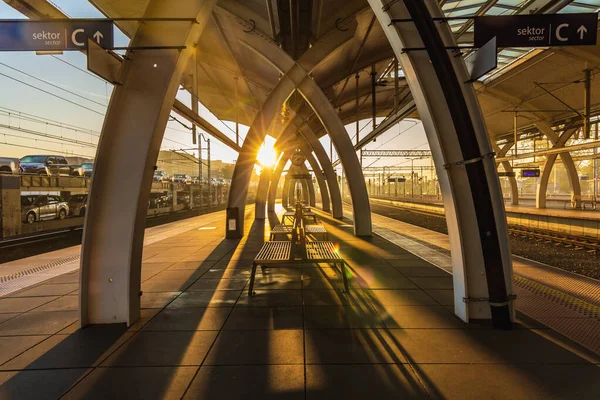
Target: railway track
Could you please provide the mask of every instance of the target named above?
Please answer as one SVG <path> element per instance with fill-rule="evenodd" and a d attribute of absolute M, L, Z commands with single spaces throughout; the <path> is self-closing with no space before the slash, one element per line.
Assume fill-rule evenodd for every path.
<path fill-rule="evenodd" d="M 593 254 L 600 255 L 600 240 L 562 233 L 552 232 L 546 230 L 516 225 L 509 225 L 508 230 L 511 235 L 518 237 L 523 237 L 542 241 L 548 244 L 552 243 L 557 245 L 561 245 L 574 250 L 583 250 Z M 398 204 L 391 205 L 387 205 L 377 201 L 378 205 L 387 207 L 400 209 L 404 211 L 445 220 L 445 216 L 441 208 L 439 212 L 420 209 L 419 210 L 409 207 L 404 207 Z"/>

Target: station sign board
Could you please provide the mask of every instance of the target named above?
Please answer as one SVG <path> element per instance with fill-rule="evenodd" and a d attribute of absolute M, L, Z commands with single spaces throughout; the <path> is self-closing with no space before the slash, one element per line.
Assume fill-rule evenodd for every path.
<path fill-rule="evenodd" d="M 514 177 L 516 176 L 515 172 L 499 171 L 498 174 L 499 177 Z"/>
<path fill-rule="evenodd" d="M 598 13 L 575 13 L 573 14 L 542 14 L 499 16 L 480 16 L 474 18 L 474 37 L 475 47 L 480 47 L 496 36 L 496 46 L 501 47 L 538 47 L 561 46 L 596 45 L 598 18 Z"/>
<path fill-rule="evenodd" d="M 33 20 L 0 20 L 0 51 L 51 51 L 82 50 L 87 49 L 89 37 L 106 50 L 114 47 L 114 41 L 113 24 L 111 20 L 75 20 L 60 20 L 56 21 L 46 20 L 39 21 Z"/>
<path fill-rule="evenodd" d="M 522 177 L 539 177 L 540 175 L 540 169 L 524 169 L 520 172 L 522 173 Z"/>

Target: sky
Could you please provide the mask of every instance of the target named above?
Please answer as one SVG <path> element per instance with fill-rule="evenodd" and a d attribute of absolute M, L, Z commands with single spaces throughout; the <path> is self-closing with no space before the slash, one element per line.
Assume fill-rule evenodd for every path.
<path fill-rule="evenodd" d="M 86 55 L 77 51 L 67 51 L 60 55 L 37 55 L 33 52 L 0 52 L 0 157 L 22 157 L 28 154 L 58 154 L 89 157 L 94 157 L 106 110 L 112 91 L 112 85 L 87 70 Z M 427 142 L 421 123 L 415 120 L 405 120 L 390 129 L 367 147 L 367 149 L 428 149 Z M 195 154 L 190 130 L 172 120 L 167 126 L 162 145 L 163 150 L 182 150 Z M 89 2 L 82 0 L 51 0 L 55 5 L 72 18 L 99 18 L 103 15 Z M 231 162 L 237 160 L 237 153 L 215 139 L 211 139 L 211 158 Z M 235 123 L 219 120 L 200 104 L 200 115 L 230 137 L 234 137 Z M 365 159 L 364 166 L 411 165 L 411 161 L 403 158 Z M 0 19 L 21 19 L 25 17 L 0 0 Z M 115 28 L 115 46 L 128 46 L 129 39 Z M 361 128 L 360 137 L 370 132 L 371 120 L 365 120 L 360 123 Z M 180 90 L 177 97 L 186 104 L 190 104 L 189 93 Z M 350 138 L 355 136 L 355 124 L 346 126 Z M 415 160 L 413 165 L 429 165 L 429 160 Z M 330 149 L 328 136 L 321 139 L 326 150 Z M 240 136 L 245 137 L 248 127 L 240 125 Z M 272 146 L 274 141 L 269 136 L 265 146 Z"/>

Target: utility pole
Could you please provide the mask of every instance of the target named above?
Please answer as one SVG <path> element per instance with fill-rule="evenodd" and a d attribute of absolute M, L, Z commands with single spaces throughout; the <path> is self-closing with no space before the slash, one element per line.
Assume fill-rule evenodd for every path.
<path fill-rule="evenodd" d="M 394 60 L 394 110 L 397 110 L 399 106 L 399 92 L 398 94 L 399 86 L 399 65 L 398 60 L 396 57 Z"/>
<path fill-rule="evenodd" d="M 209 206 L 212 211 L 212 192 L 211 171 L 211 159 L 210 142 L 210 138 L 208 138 L 207 141 L 207 166 L 208 172 L 207 170 L 208 180 L 208 188 Z"/>
<path fill-rule="evenodd" d="M 355 125 L 356 133 L 356 143 L 358 146 L 359 140 L 359 73 L 356 73 L 355 78 L 355 115 L 356 121 Z"/>
<path fill-rule="evenodd" d="M 198 136 L 198 148 L 199 170 L 199 175 L 200 197 L 199 206 L 200 208 L 200 212 L 202 212 L 203 208 L 203 171 L 202 150 L 202 136 L 201 132 Z"/>
<path fill-rule="evenodd" d="M 375 69 L 375 64 L 373 64 L 372 67 L 371 73 L 372 95 L 372 129 L 375 130 L 376 128 L 376 75 L 377 73 Z"/>
<path fill-rule="evenodd" d="M 590 119 L 591 89 L 591 70 L 586 68 L 584 71 L 584 120 L 583 129 L 584 139 L 590 139 Z"/>
<path fill-rule="evenodd" d="M 236 143 L 239 147 L 239 107 L 238 86 L 238 78 L 236 75 L 234 79 L 235 81 L 235 120 L 236 125 L 235 126 L 236 139 Z"/>

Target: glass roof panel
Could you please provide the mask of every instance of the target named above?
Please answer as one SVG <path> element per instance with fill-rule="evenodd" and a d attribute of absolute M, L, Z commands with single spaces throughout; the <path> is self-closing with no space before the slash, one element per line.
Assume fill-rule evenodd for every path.
<path fill-rule="evenodd" d="M 447 17 L 467 17 L 466 19 L 452 20 L 448 22 L 453 32 L 458 35 L 462 35 L 466 33 L 472 33 L 474 30 L 472 17 L 479 15 L 513 15 L 521 12 L 525 13 L 529 10 L 523 7 L 530 3 L 526 0 L 447 0 L 442 8 Z M 498 55 L 498 68 L 491 73 L 479 79 L 483 80 L 493 74 L 497 74 L 499 70 L 508 67 L 517 60 L 529 56 L 535 49 L 528 48 L 524 49 L 506 48 L 508 49 L 500 49 Z M 575 0 L 561 9 L 558 13 L 572 13 L 595 12 L 600 11 L 600 0 Z M 461 37 L 461 45 L 468 46 L 472 44 L 467 37 Z"/>

